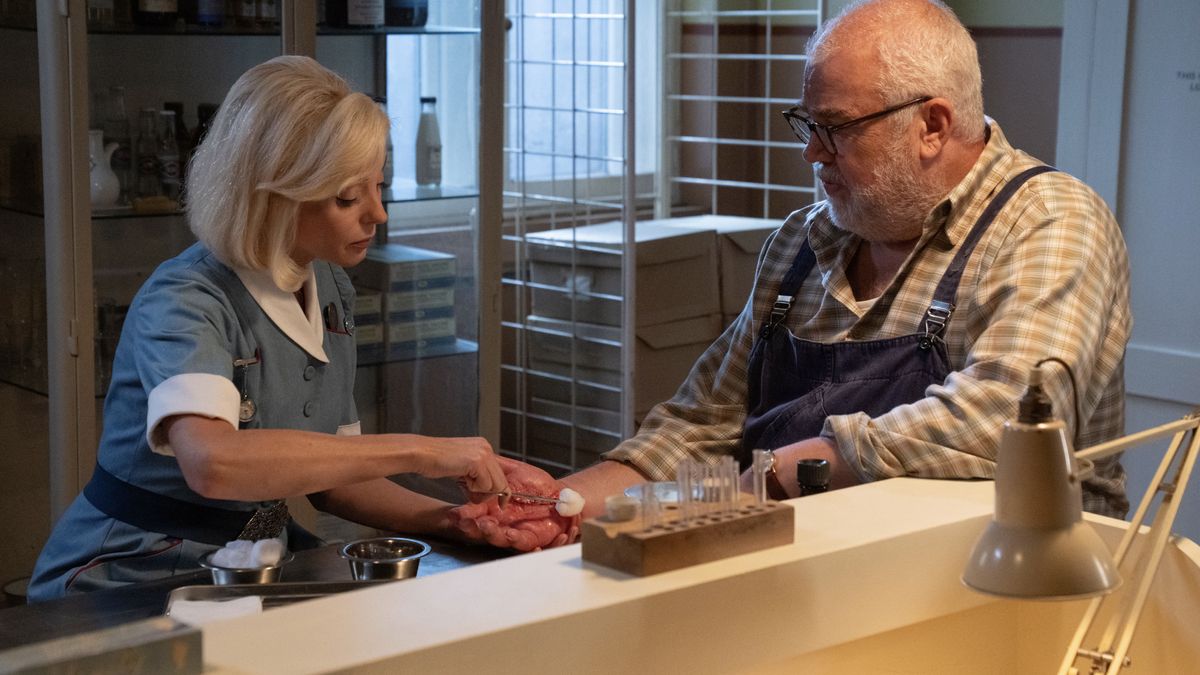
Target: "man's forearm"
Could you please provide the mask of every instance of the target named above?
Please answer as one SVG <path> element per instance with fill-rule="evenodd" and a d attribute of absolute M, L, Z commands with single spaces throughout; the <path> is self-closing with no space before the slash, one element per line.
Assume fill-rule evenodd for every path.
<path fill-rule="evenodd" d="M 627 487 L 647 480 L 640 472 L 628 465 L 617 461 L 605 461 L 562 478 L 564 484 L 583 495 L 586 501 L 581 517 L 588 518 L 603 514 L 605 509 L 605 498 L 610 495 L 620 493 Z"/>

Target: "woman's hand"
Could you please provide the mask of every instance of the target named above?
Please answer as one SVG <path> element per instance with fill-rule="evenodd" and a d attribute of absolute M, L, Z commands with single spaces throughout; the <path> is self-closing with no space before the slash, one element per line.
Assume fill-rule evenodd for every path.
<path fill-rule="evenodd" d="M 508 489 L 508 480 L 500 462 L 503 458 L 496 455 L 486 440 L 482 438 L 438 438 L 428 437 L 422 456 L 422 461 L 416 472 L 431 478 L 448 477 L 458 478 L 468 491 L 482 493 L 498 493 Z"/>

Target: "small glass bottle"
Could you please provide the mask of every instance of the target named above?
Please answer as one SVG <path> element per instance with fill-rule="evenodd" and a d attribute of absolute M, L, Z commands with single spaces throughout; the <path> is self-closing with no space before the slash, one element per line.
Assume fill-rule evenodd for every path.
<path fill-rule="evenodd" d="M 421 111 L 416 142 L 415 164 L 415 176 L 417 184 L 423 186 L 438 186 L 441 182 L 441 159 L 442 149 L 437 117 L 435 97 L 421 97 Z"/>
<path fill-rule="evenodd" d="M 174 110 L 160 110 L 158 114 L 157 149 L 157 156 L 159 164 L 159 174 L 162 194 L 174 200 L 179 200 L 181 189 L 180 152 L 175 131 L 176 123 Z"/>
<path fill-rule="evenodd" d="M 181 186 L 186 185 L 186 173 L 193 149 L 191 141 L 191 134 L 188 130 L 184 118 L 184 107 L 182 102 L 165 102 L 162 109 L 174 112 L 174 132 L 178 153 L 179 175 L 178 179 Z"/>
<path fill-rule="evenodd" d="M 278 29 L 280 23 L 279 10 L 277 0 L 257 0 L 256 4 L 257 10 L 257 20 L 260 27 L 266 29 Z"/>
<path fill-rule="evenodd" d="M 139 111 L 139 133 L 136 143 L 137 176 L 135 193 L 136 197 L 153 197 L 162 194 L 158 155 L 158 111 L 152 108 L 144 108 Z"/>
<path fill-rule="evenodd" d="M 103 112 L 104 118 L 102 124 L 106 143 L 117 143 L 117 148 L 112 157 L 111 165 L 120 182 L 121 188 L 121 202 L 129 203 L 134 181 L 131 124 L 126 112 L 125 91 L 124 86 L 111 86 L 108 91 L 108 108 Z"/>
<path fill-rule="evenodd" d="M 382 26 L 385 22 L 384 0 L 326 0 L 326 19 L 330 26 L 345 28 L 366 28 Z"/>
<path fill-rule="evenodd" d="M 235 22 L 239 27 L 246 28 L 256 28 L 258 24 L 258 10 L 256 0 L 232 0 L 234 11 Z"/>
<path fill-rule="evenodd" d="M 110 29 L 115 26 L 115 21 L 114 4 L 113 0 L 88 0 L 87 5 L 88 18 L 87 20 L 89 28 Z"/>
<path fill-rule="evenodd" d="M 218 28 L 224 24 L 226 5 L 225 0 L 194 0 L 190 5 L 190 21 L 199 26 Z"/>
<path fill-rule="evenodd" d="M 428 0 L 385 0 L 385 20 L 387 26 L 410 27 L 419 27 L 426 25 L 428 13 Z"/>
<path fill-rule="evenodd" d="M 797 481 L 800 491 L 800 497 L 824 492 L 828 490 L 830 479 L 830 466 L 828 461 L 824 459 L 802 459 L 797 461 Z"/>
<path fill-rule="evenodd" d="M 172 26 L 176 21 L 179 15 L 179 5 L 178 0 L 134 0 L 133 7 L 133 22 L 138 25 L 160 27 Z"/>

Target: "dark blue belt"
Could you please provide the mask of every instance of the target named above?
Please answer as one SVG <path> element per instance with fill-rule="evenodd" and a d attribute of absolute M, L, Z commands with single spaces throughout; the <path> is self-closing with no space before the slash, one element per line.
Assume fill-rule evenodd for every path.
<path fill-rule="evenodd" d="M 95 507 L 112 517 L 144 530 L 160 533 L 169 536 L 220 546 L 238 537 L 254 512 L 233 510 L 187 502 L 153 492 L 118 479 L 97 463 L 92 477 L 82 492 Z"/>

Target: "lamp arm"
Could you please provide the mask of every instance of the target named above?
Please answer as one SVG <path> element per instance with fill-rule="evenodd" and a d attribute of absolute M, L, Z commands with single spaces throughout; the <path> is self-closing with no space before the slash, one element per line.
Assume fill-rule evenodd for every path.
<path fill-rule="evenodd" d="M 1163 499 L 1147 532 L 1148 548 L 1143 552 L 1137 585 L 1132 595 L 1124 595 L 1120 606 L 1109 621 L 1095 650 L 1083 649 L 1082 645 L 1106 597 L 1096 598 L 1089 604 L 1061 666 L 1060 673 L 1077 672 L 1072 665 L 1081 656 L 1089 658 L 1109 675 L 1115 675 L 1129 663 L 1127 653 L 1155 576 L 1171 534 L 1171 528 L 1200 451 L 1200 415 L 1194 412 L 1180 420 L 1096 446 L 1075 455 L 1087 459 L 1103 458 L 1139 444 L 1172 433 L 1176 434 L 1156 472 L 1149 489 L 1143 497 L 1114 556 L 1117 565 L 1122 564 L 1156 494 L 1163 493 Z M 1168 481 L 1164 479 L 1186 437 L 1186 448 L 1173 476 Z"/>
<path fill-rule="evenodd" d="M 1075 457 L 1080 460 L 1095 460 L 1105 458 L 1146 442 L 1174 433 L 1200 427 L 1200 408 L 1178 420 L 1086 448 L 1075 453 Z"/>

